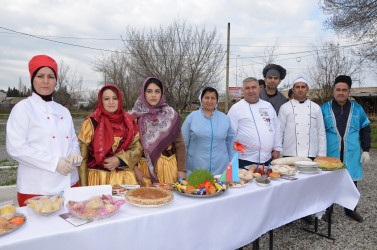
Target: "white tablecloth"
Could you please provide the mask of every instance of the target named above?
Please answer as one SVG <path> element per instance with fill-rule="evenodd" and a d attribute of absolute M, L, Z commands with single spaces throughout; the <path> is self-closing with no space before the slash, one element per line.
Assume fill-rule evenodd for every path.
<path fill-rule="evenodd" d="M 254 181 L 241 188 L 231 188 L 222 195 L 216 197 L 204 199 L 186 197 L 176 194 L 173 201 L 168 205 L 156 208 L 139 208 L 127 203 L 123 205 L 116 215 L 110 218 L 75 227 L 57 216 L 43 217 L 37 215 L 25 207 L 17 209 L 27 216 L 27 222 L 18 230 L 10 234 L 0 237 L 0 249 L 105 249 L 234 249 L 246 245 L 265 233 L 297 219 L 320 211 L 325 209 L 334 203 L 352 209 L 356 206 L 360 195 L 346 170 L 325 171 L 315 174 L 300 174 L 296 176 L 299 180 L 291 181 L 280 179 L 271 181 L 272 185 L 265 187 L 260 187 Z"/>

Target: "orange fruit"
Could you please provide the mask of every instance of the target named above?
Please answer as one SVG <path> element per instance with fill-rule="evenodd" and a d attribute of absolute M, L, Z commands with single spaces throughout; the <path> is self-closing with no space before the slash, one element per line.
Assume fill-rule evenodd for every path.
<path fill-rule="evenodd" d="M 22 225 L 24 223 L 24 219 L 21 217 L 15 217 L 11 219 L 10 222 L 11 224 Z"/>

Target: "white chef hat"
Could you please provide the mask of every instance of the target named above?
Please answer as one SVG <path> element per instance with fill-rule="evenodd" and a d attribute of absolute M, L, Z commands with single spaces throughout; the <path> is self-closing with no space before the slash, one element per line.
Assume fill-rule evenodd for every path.
<path fill-rule="evenodd" d="M 308 85 L 308 81 L 302 76 L 300 76 L 294 80 L 293 85 L 294 87 L 295 83 L 299 82 L 303 82 L 307 84 L 305 85 Z"/>

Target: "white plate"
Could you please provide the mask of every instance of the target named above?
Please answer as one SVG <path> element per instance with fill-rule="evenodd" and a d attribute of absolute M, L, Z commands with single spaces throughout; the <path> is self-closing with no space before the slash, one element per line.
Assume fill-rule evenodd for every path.
<path fill-rule="evenodd" d="M 64 205 L 64 198 L 60 203 L 60 208 L 56 210 L 52 210 L 51 212 L 46 213 L 42 212 L 38 212 L 34 210 L 35 209 L 31 207 L 27 207 L 30 209 L 36 214 L 44 216 L 48 216 L 53 215 L 57 213 L 61 210 Z M 53 201 L 51 202 L 54 202 L 57 198 L 61 197 L 58 195 L 47 195 L 43 196 L 39 196 L 33 197 L 29 199 L 27 199 L 24 203 L 25 205 L 29 204 L 30 200 L 40 200 L 42 198 L 47 198 Z"/>
<path fill-rule="evenodd" d="M 281 174 L 281 176 L 293 176 L 298 175 L 298 171 L 296 169 L 295 173 L 291 174 Z"/>
<path fill-rule="evenodd" d="M 15 228 L 11 229 L 10 229 L 7 231 L 0 233 L 0 237 L 4 235 L 9 234 L 17 230 L 23 226 L 25 224 L 26 220 L 27 220 L 25 215 L 21 213 L 17 212 L 15 213 L 15 217 L 23 217 L 24 219 L 24 220 L 23 224 L 20 225 Z"/>
<path fill-rule="evenodd" d="M 132 203 L 128 201 L 127 201 L 128 203 L 133 205 L 137 207 L 150 208 L 160 207 L 165 205 L 169 204 L 172 200 L 168 202 L 163 204 L 157 205 L 144 205 Z"/>
<path fill-rule="evenodd" d="M 243 178 L 239 177 L 239 179 L 245 181 L 249 182 L 253 180 L 254 177 L 252 175 L 251 178 Z"/>
<path fill-rule="evenodd" d="M 277 165 L 275 166 L 271 166 L 272 170 L 275 172 L 281 173 L 279 174 L 281 175 L 292 176 L 297 175 L 297 171 L 296 167 L 292 167 L 287 165 Z M 281 171 L 282 170 L 286 173 L 282 173 Z M 294 171 L 293 173 L 291 172 Z"/>
<path fill-rule="evenodd" d="M 315 174 L 321 172 L 321 169 L 318 169 L 314 171 L 303 171 L 299 170 L 298 172 L 304 174 Z"/>
<path fill-rule="evenodd" d="M 246 184 L 247 183 L 243 184 L 237 183 L 236 184 L 232 186 L 230 185 L 229 184 L 229 188 L 241 188 L 245 186 Z"/>
<path fill-rule="evenodd" d="M 297 161 L 295 162 L 294 163 L 294 164 L 297 168 L 298 166 L 301 167 L 318 167 L 319 165 L 319 163 L 317 162 L 301 161 Z"/>
<path fill-rule="evenodd" d="M 257 185 L 265 187 L 271 185 L 271 180 L 270 182 L 266 184 L 267 183 L 260 183 L 256 181 L 255 182 Z"/>
<path fill-rule="evenodd" d="M 278 180 L 280 179 L 280 177 L 276 178 L 269 177 L 269 179 L 270 181 L 275 180 L 273 181 Z"/>

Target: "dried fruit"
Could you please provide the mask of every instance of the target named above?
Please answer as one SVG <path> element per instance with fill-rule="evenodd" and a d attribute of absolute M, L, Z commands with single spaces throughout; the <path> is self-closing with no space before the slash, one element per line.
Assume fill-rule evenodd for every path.
<path fill-rule="evenodd" d="M 16 211 L 15 207 L 12 205 L 7 205 L 3 207 L 0 209 L 0 215 L 6 214 L 9 213 L 15 213 Z"/>
<path fill-rule="evenodd" d="M 22 217 L 17 217 L 19 216 L 12 218 L 10 221 L 11 224 L 15 224 L 19 226 L 23 224 L 24 222 L 24 218 Z"/>

